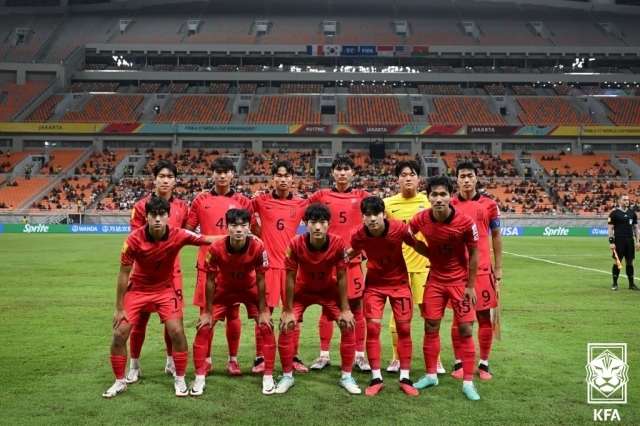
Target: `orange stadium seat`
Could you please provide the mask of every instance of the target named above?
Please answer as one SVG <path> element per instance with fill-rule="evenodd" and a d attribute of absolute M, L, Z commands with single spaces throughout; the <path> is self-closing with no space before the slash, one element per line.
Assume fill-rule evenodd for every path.
<path fill-rule="evenodd" d="M 41 104 L 27 117 L 22 121 L 26 122 L 30 122 L 41 123 L 45 122 L 54 114 L 54 110 L 57 104 L 61 102 L 64 98 L 64 95 L 55 94 L 51 95 Z"/>
<path fill-rule="evenodd" d="M 640 99 L 636 98 L 601 98 L 601 101 L 614 112 L 608 116 L 616 125 L 640 125 Z"/>
<path fill-rule="evenodd" d="M 6 92 L 6 99 L 0 105 L 0 122 L 10 122 L 19 111 L 26 106 L 30 99 L 37 95 L 47 87 L 48 82 L 40 81 L 28 82 L 19 86 L 14 81 L 9 81 L 2 84 L 1 89 L 2 92 Z"/>
<path fill-rule="evenodd" d="M 585 177 L 585 171 L 593 178 L 605 172 L 610 172 L 615 173 L 615 171 L 609 164 L 610 158 L 608 154 L 580 155 L 581 156 L 565 155 L 560 156 L 554 155 L 555 159 L 549 160 L 549 155 L 542 153 L 536 153 L 534 156 L 537 162 L 544 168 L 547 173 L 551 175 L 555 169 L 558 169 L 561 175 L 563 175 L 568 172 L 571 173 L 575 172 L 581 176 Z M 547 158 L 543 162 L 542 157 Z M 594 166 L 597 162 L 600 166 Z"/>
<path fill-rule="evenodd" d="M 462 97 L 458 98 L 445 98 L 439 97 L 433 99 L 437 112 L 433 113 L 429 113 L 429 118 L 433 124 L 446 125 L 463 124 L 480 125 L 504 125 L 506 124 L 500 115 L 491 113 L 486 103 L 480 98 L 466 98 Z"/>
<path fill-rule="evenodd" d="M 84 151 L 76 150 L 54 150 L 49 153 L 49 165 L 53 167 L 54 171 L 57 167 L 61 167 L 63 171 L 69 166 L 75 162 L 81 156 Z M 41 173 L 48 173 L 48 168 L 41 168 Z"/>
<path fill-rule="evenodd" d="M 528 125 L 542 126 L 565 125 L 599 125 L 588 114 L 580 112 L 572 106 L 568 99 L 562 98 L 541 97 L 531 98 L 526 98 L 518 97 L 517 101 L 524 111 L 523 115 L 518 113 L 518 117 L 523 124 Z"/>
<path fill-rule="evenodd" d="M 312 99 L 309 97 L 297 96 L 293 97 L 287 96 L 266 96 L 261 99 L 258 111 L 250 111 L 247 116 L 246 123 L 255 124 L 285 124 L 296 123 L 321 124 L 321 113 L 312 113 Z"/>
<path fill-rule="evenodd" d="M 171 112 L 161 111 L 157 116 L 155 122 L 160 123 L 171 123 L 175 122 L 180 123 L 229 123 L 232 113 L 224 111 L 229 99 L 227 96 L 181 96 L 173 107 Z"/>
<path fill-rule="evenodd" d="M 0 164 L 4 165 L 4 171 L 8 173 L 12 171 L 15 165 L 21 161 L 28 155 L 34 155 L 43 154 L 42 150 L 28 150 L 19 152 L 15 152 L 11 151 L 10 156 L 5 155 L 9 152 L 8 148 L 3 150 L 4 154 L 0 158 Z"/>
<path fill-rule="evenodd" d="M 5 203 L 7 207 L 12 206 L 16 210 L 20 205 L 20 204 L 36 192 L 41 189 L 53 179 L 34 177 L 26 181 L 24 178 L 17 178 L 12 180 L 12 184 L 17 182 L 18 186 L 6 186 L 0 189 L 0 203 Z"/>
<path fill-rule="evenodd" d="M 348 113 L 338 113 L 338 119 L 340 123 L 347 124 L 362 124 L 369 125 L 374 124 L 385 125 L 393 125 L 412 124 L 413 120 L 410 114 L 402 112 L 396 98 L 390 97 L 360 96 L 362 97 L 348 97 Z"/>
<path fill-rule="evenodd" d="M 61 122 L 72 123 L 111 122 L 116 122 L 126 123 L 137 122 L 142 113 L 136 111 L 143 99 L 143 96 L 111 95 L 94 95 L 81 111 L 70 111 L 62 118 Z"/>

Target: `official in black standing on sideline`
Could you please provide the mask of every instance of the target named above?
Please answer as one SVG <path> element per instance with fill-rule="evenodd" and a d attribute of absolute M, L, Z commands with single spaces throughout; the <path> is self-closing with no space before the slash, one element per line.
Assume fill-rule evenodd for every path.
<path fill-rule="evenodd" d="M 624 258 L 626 266 L 626 274 L 628 278 L 630 290 L 640 290 L 634 283 L 634 272 L 633 261 L 635 257 L 635 250 L 640 250 L 640 232 L 638 228 L 638 222 L 636 213 L 628 208 L 630 202 L 628 195 L 622 195 L 619 199 L 619 208 L 614 208 L 609 215 L 608 220 L 608 232 L 610 248 L 616 252 L 620 260 Z M 620 271 L 616 264 L 615 258 L 615 254 L 611 254 L 614 260 L 612 269 L 613 281 L 612 290 L 618 290 L 617 282 Z M 634 234 L 636 238 L 634 251 Z"/>

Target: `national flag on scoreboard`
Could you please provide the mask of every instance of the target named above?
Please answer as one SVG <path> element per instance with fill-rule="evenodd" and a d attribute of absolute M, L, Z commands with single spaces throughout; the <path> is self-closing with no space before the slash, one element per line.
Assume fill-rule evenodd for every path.
<path fill-rule="evenodd" d="M 307 45 L 307 55 L 310 56 L 323 56 L 324 54 L 324 46 L 322 45 Z"/>
<path fill-rule="evenodd" d="M 411 56 L 412 50 L 413 52 L 413 47 L 410 45 L 397 45 L 395 46 L 394 47 L 394 52 L 395 56 Z"/>
<path fill-rule="evenodd" d="M 380 45 L 378 46 L 377 47 L 377 56 L 393 56 L 394 52 L 394 46 L 390 45 Z"/>
<path fill-rule="evenodd" d="M 324 56 L 340 56 L 341 52 L 341 46 L 339 45 L 324 45 Z"/>

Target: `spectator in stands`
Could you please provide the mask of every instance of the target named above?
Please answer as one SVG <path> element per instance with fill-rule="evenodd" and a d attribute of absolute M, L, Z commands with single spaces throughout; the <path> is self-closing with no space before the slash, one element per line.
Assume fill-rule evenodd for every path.
<path fill-rule="evenodd" d="M 22 221 L 21 219 L 22 224 L 27 224 L 28 222 L 27 216 L 25 216 L 27 215 L 23 216 Z"/>
<path fill-rule="evenodd" d="M 24 166 L 25 174 L 25 180 L 30 180 L 30 176 L 31 172 L 30 166 L 28 164 Z"/>

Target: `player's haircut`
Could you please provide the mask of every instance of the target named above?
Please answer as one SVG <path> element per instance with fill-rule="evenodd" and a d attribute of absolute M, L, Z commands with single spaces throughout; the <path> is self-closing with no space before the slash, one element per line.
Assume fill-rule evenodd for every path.
<path fill-rule="evenodd" d="M 170 203 L 163 197 L 154 196 L 149 198 L 145 204 L 145 215 L 153 214 L 156 215 L 161 215 L 165 213 L 170 214 Z"/>
<path fill-rule="evenodd" d="M 305 222 L 310 221 L 318 222 L 321 221 L 331 221 L 331 213 L 328 207 L 322 204 L 315 203 L 307 207 L 304 213 L 303 219 Z"/>
<path fill-rule="evenodd" d="M 231 160 L 230 158 L 224 157 L 218 157 L 213 161 L 211 166 L 211 170 L 220 170 L 224 172 L 228 172 L 231 171 L 235 172 L 236 170 L 235 166 Z"/>
<path fill-rule="evenodd" d="M 351 169 L 354 169 L 355 165 L 355 164 L 354 160 L 350 157 L 346 155 L 341 154 L 337 154 L 332 163 L 331 168 L 332 171 L 336 169 L 338 167 L 342 167 L 347 166 Z"/>
<path fill-rule="evenodd" d="M 225 219 L 227 226 L 231 224 L 237 225 L 244 224 L 250 224 L 251 220 L 251 214 L 248 210 L 244 209 L 237 209 L 229 209 L 225 215 Z"/>
<path fill-rule="evenodd" d="M 294 170 L 293 166 L 290 161 L 284 160 L 280 160 L 273 163 L 271 169 L 273 175 L 275 175 L 281 167 L 286 169 L 286 172 L 289 174 L 294 175 Z"/>
<path fill-rule="evenodd" d="M 167 169 L 175 176 L 173 177 L 177 177 L 177 169 L 175 165 L 174 164 L 167 161 L 161 160 L 154 166 L 153 170 L 153 174 L 156 179 L 158 175 L 162 169 Z"/>
<path fill-rule="evenodd" d="M 449 194 L 452 194 L 454 189 L 452 181 L 446 176 L 439 175 L 432 177 L 427 180 L 427 185 L 426 189 L 427 191 L 427 195 L 431 193 L 434 188 L 438 186 L 444 186 Z"/>
<path fill-rule="evenodd" d="M 457 177 L 461 169 L 462 170 L 473 170 L 474 174 L 477 178 L 478 172 L 477 168 L 473 162 L 468 161 L 464 161 L 459 163 L 456 167 L 456 175 Z"/>
<path fill-rule="evenodd" d="M 369 213 L 374 214 L 372 215 L 377 215 L 385 211 L 385 206 L 383 201 L 380 197 L 374 196 L 370 196 L 365 198 L 361 201 L 360 210 L 363 215 Z"/>
<path fill-rule="evenodd" d="M 421 171 L 421 167 L 418 162 L 411 160 L 407 161 L 402 161 L 398 162 L 395 168 L 395 177 L 399 177 L 405 168 L 408 168 L 417 175 L 420 176 Z"/>

